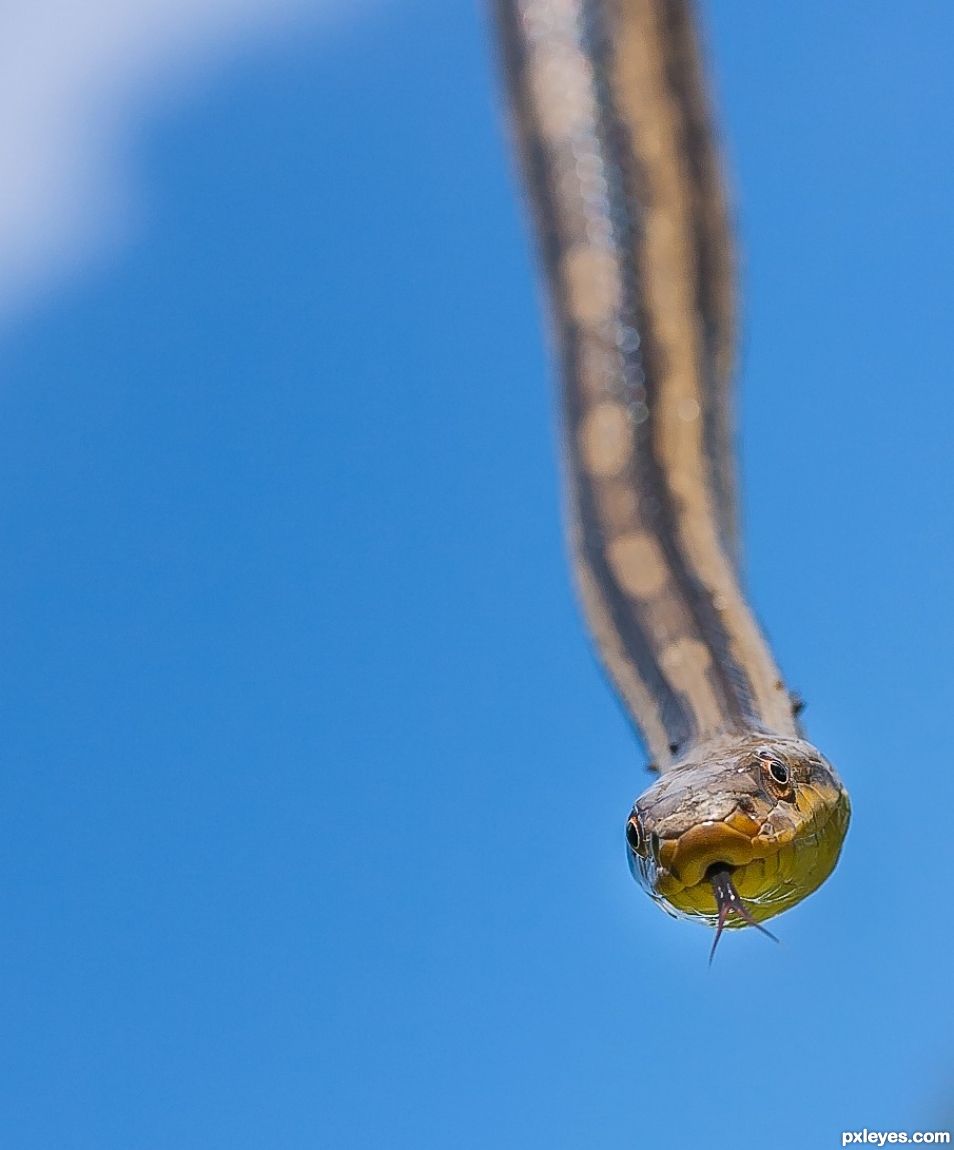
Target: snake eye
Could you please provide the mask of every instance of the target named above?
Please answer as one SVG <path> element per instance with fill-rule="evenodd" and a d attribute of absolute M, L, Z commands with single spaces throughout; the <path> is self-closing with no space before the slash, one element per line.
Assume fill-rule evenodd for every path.
<path fill-rule="evenodd" d="M 769 765 L 769 770 L 773 779 L 781 785 L 786 785 L 789 781 L 789 769 L 785 764 L 778 760 L 773 760 Z"/>
<path fill-rule="evenodd" d="M 628 821 L 626 827 L 626 836 L 627 842 L 631 850 L 635 853 L 643 853 L 644 849 L 644 840 L 640 823 L 637 817 L 633 816 Z"/>
<path fill-rule="evenodd" d="M 763 766 L 776 786 L 787 789 L 790 793 L 779 796 L 790 801 L 794 801 L 794 795 L 791 791 L 791 772 L 788 766 L 781 760 L 766 752 L 760 752 L 759 757 Z"/>

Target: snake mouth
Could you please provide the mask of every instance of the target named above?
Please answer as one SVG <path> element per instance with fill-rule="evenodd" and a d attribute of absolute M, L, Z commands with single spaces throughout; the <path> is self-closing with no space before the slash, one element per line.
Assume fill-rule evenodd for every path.
<path fill-rule="evenodd" d="M 739 928 L 773 916 L 799 898 L 786 876 L 795 857 L 793 832 L 767 836 L 755 819 L 737 810 L 726 820 L 701 822 L 673 838 L 661 840 L 653 854 L 656 865 L 646 874 L 653 895 L 677 913 L 703 917 L 715 926 L 721 920 L 728 929 Z M 720 897 L 719 884 L 712 881 L 720 875 L 720 884 L 733 893 L 731 909 L 738 912 L 725 917 L 720 913 L 726 900 Z"/>
<path fill-rule="evenodd" d="M 743 830 L 737 819 L 734 826 L 725 821 L 706 821 L 691 828 L 676 838 L 663 841 L 659 848 L 660 871 L 657 878 L 658 890 L 664 895 L 704 883 L 711 868 L 719 867 L 731 870 L 749 864 L 757 855 L 755 839 L 760 829 L 759 825 L 747 816 L 742 816 L 746 824 Z"/>

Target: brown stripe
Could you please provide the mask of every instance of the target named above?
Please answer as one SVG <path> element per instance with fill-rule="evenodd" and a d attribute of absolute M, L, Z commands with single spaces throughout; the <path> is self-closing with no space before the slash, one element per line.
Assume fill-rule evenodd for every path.
<path fill-rule="evenodd" d="M 684 587 L 693 604 L 702 632 L 744 720 L 786 734 L 794 734 L 789 701 L 772 656 L 743 597 L 716 510 L 712 476 L 718 471 L 706 449 L 702 411 L 711 401 L 704 319 L 696 307 L 703 268 L 698 262 L 687 117 L 681 93 L 668 85 L 673 47 L 667 37 L 673 23 L 666 15 L 685 6 L 678 0 L 607 0 L 615 21 L 612 27 L 611 100 L 627 134 L 628 158 L 640 166 L 644 179 L 642 225 L 633 253 L 643 281 L 644 344 L 655 349 L 658 369 L 651 373 L 655 393 L 650 405 L 654 423 L 654 444 L 666 493 L 660 501 L 673 514 L 674 569 L 685 573 Z"/>

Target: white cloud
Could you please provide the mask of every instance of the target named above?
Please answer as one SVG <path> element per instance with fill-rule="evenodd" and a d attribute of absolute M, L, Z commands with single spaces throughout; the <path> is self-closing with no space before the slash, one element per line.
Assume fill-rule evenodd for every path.
<path fill-rule="evenodd" d="M 203 77 L 237 52 L 263 39 L 355 7 L 357 0 L 82 0 L 5 0 L 0 7 L 0 327 L 85 263 L 124 240 L 134 208 L 123 169 L 124 144 L 145 110 L 159 99 L 181 93 L 186 82 Z"/>

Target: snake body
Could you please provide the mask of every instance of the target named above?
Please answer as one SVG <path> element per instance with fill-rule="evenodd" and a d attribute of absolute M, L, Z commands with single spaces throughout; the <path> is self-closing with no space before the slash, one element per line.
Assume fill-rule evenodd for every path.
<path fill-rule="evenodd" d="M 802 735 L 796 709 L 740 584 L 729 391 L 734 343 L 734 263 L 729 225 L 692 13 L 687 0 L 494 0 L 515 135 L 537 230 L 560 370 L 567 517 L 577 588 L 603 663 L 648 748 L 658 779 L 635 803 L 626 826 L 632 872 L 664 907 L 723 926 L 758 922 L 793 904 L 820 884 L 835 866 L 850 816 L 847 793 L 830 763 Z"/>

